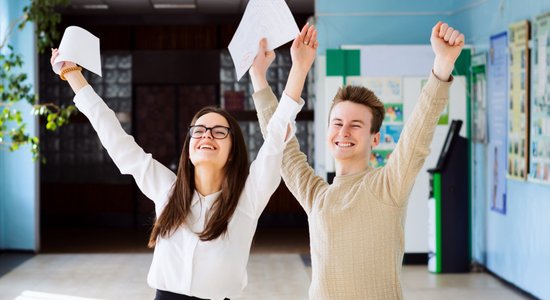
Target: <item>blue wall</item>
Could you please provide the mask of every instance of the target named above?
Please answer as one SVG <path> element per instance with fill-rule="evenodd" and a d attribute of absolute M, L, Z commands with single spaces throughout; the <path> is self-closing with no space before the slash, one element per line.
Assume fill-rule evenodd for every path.
<path fill-rule="evenodd" d="M 319 54 L 324 56 L 326 48 L 336 48 L 344 44 L 429 44 L 429 31 L 436 21 L 441 20 L 448 22 L 465 33 L 467 43 L 473 45 L 476 51 L 487 50 L 490 36 L 506 30 L 509 24 L 524 19 L 533 20 L 535 16 L 550 11 L 550 0 L 505 0 L 437 1 L 433 0 L 421 1 L 402 1 L 348 0 L 344 1 L 316 0 L 317 26 L 319 30 Z M 486 146 L 474 145 L 475 162 L 473 166 L 474 180 L 472 219 L 473 224 L 472 241 L 472 250 L 473 258 L 501 277 L 528 292 L 543 299 L 550 299 L 550 216 L 550 186 L 512 180 L 507 181 L 507 214 L 503 215 L 490 211 L 488 203 L 489 191 L 486 187 L 490 175 L 487 171 Z"/>
<path fill-rule="evenodd" d="M 429 44 L 431 29 L 436 22 L 440 20 L 452 23 L 453 16 L 458 11 L 466 8 L 462 1 L 442 0 L 407 1 L 393 0 L 382 1 L 370 0 L 348 0 L 344 1 L 324 0 L 317 0 L 315 4 L 316 23 L 319 30 L 319 54 L 323 55 L 326 48 L 337 48 L 344 44 L 358 44 L 362 45 L 375 44 Z"/>
<path fill-rule="evenodd" d="M 505 216 L 492 211 L 488 208 L 489 190 L 485 188 L 485 183 L 489 181 L 487 169 L 486 153 L 487 149 L 484 145 L 475 145 L 474 152 L 476 161 L 475 168 L 475 184 L 478 188 L 474 189 L 473 210 L 474 225 L 473 240 L 473 257 L 494 273 L 532 294 L 543 299 L 550 299 L 550 217 L 550 186 L 514 180 L 507 180 L 507 211 Z M 454 20 L 458 22 L 467 37 L 468 43 L 472 43 L 477 50 L 484 51 L 488 49 L 490 35 L 505 31 L 510 23 L 526 19 L 533 21 L 537 15 L 550 11 L 550 1 L 520 0 L 503 1 L 488 0 L 471 10 L 454 15 Z"/>
<path fill-rule="evenodd" d="M 38 164 L 33 162 L 29 147 L 25 147 L 13 153 L 0 150 L 0 250 L 9 249 L 38 251 L 38 246 L 38 180 Z M 33 28 L 33 24 L 28 24 L 23 31 L 15 31 L 10 42 L 17 52 L 21 54 L 24 62 L 23 71 L 28 74 L 31 83 L 35 83 L 35 76 L 37 68 Z M 0 35 L 3 37 L 9 23 L 21 16 L 23 7 L 31 1 L 27 0 L 22 1 L 0 0 Z M 29 114 L 31 107 L 28 103 L 21 103 L 16 107 L 22 111 L 29 132 L 34 135 L 37 133 L 36 129 L 37 123 L 35 117 Z"/>
<path fill-rule="evenodd" d="M 456 14 L 453 17 L 453 21 L 457 21 L 460 25 L 460 29 L 464 32 L 467 37 L 467 42 L 476 46 L 476 48 L 486 50 L 489 44 L 489 36 L 502 31 L 507 30 L 508 24 L 525 19 L 533 20 L 535 16 L 550 10 L 550 0 L 483 0 L 481 1 L 468 1 L 474 7 Z"/>

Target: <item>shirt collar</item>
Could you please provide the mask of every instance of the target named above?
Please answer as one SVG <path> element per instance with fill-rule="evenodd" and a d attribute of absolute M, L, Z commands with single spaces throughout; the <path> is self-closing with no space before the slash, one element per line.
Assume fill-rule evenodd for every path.
<path fill-rule="evenodd" d="M 199 203 L 201 199 L 201 197 L 208 208 L 210 208 L 211 207 L 213 202 L 221 195 L 221 190 L 217 192 L 213 193 L 209 195 L 204 196 L 199 193 L 196 189 L 192 200 L 191 207 L 192 207 Z"/>

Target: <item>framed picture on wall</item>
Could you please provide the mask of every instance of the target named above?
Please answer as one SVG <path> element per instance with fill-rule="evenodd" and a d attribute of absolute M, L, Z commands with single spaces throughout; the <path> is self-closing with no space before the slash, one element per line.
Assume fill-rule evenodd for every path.
<path fill-rule="evenodd" d="M 489 206 L 492 211 L 506 215 L 507 166 L 508 160 L 507 142 L 508 136 L 507 128 L 508 118 L 507 112 L 509 108 L 508 70 L 508 36 L 506 31 L 498 34 L 491 36 L 487 64 L 488 107 L 490 108 L 487 115 L 488 123 L 488 142 L 487 161 L 488 179 L 487 183 L 489 191 Z"/>
<path fill-rule="evenodd" d="M 509 26 L 509 90 L 508 129 L 508 177 L 512 179 L 525 180 L 529 171 L 528 156 L 529 158 L 529 118 L 530 66 L 529 44 L 530 32 L 530 25 L 529 21 L 526 20 L 514 23 Z"/>
<path fill-rule="evenodd" d="M 530 165 L 529 180 L 541 183 L 550 184 L 550 56 L 550 12 L 536 17 L 533 33 L 533 39 L 534 43 L 532 48 L 533 58 L 533 67 L 532 71 L 533 89 L 531 100 L 530 141 Z"/>

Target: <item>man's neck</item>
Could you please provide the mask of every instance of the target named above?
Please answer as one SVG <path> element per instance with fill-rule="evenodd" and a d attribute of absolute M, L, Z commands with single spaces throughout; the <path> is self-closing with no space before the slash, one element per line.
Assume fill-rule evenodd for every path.
<path fill-rule="evenodd" d="M 359 173 L 365 171 L 368 167 L 368 162 L 365 160 L 360 161 L 351 159 L 353 160 L 337 161 L 335 163 L 336 175 L 338 176 L 351 175 Z"/>

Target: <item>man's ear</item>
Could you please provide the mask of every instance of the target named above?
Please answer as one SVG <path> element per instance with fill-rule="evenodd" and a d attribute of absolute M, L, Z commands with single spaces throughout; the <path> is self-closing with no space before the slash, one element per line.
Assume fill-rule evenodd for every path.
<path fill-rule="evenodd" d="M 379 145 L 380 141 L 380 132 L 375 133 L 377 134 L 371 135 L 371 149 Z"/>

